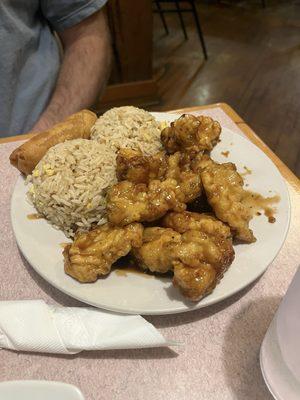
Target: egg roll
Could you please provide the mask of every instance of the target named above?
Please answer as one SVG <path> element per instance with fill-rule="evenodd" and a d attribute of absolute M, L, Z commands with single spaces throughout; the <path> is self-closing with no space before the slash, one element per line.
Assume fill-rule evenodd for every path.
<path fill-rule="evenodd" d="M 81 138 L 85 139 L 89 139 L 91 129 L 97 119 L 96 114 L 88 110 L 83 110 L 68 117 L 64 121 L 54 125 L 52 128 L 37 134 L 12 152 L 10 156 L 10 163 L 25 175 L 29 175 L 38 163 L 50 148 L 55 145 L 69 140 Z"/>

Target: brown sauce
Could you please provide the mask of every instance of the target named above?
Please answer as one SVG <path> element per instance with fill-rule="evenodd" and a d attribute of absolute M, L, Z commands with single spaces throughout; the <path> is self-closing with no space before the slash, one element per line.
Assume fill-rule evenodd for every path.
<path fill-rule="evenodd" d="M 116 275 L 124 277 L 126 277 L 131 274 L 135 274 L 141 276 L 141 275 L 146 278 L 153 278 L 154 276 L 155 275 L 150 275 L 143 271 L 138 269 L 131 266 L 127 266 L 129 267 L 119 268 L 118 268 L 114 270 L 116 274 Z"/>
<path fill-rule="evenodd" d="M 245 166 L 243 167 L 245 171 L 245 172 L 239 174 L 242 176 L 244 176 L 252 174 L 252 170 L 251 170 Z"/>
<path fill-rule="evenodd" d="M 275 223 L 276 221 L 276 219 L 273 214 L 274 214 L 274 210 L 273 209 L 268 207 L 264 211 L 265 216 L 268 218 L 268 222 L 271 223 Z"/>
<path fill-rule="evenodd" d="M 227 158 L 230 153 L 229 151 L 228 151 L 221 152 L 222 155 Z"/>
<path fill-rule="evenodd" d="M 126 277 L 132 274 L 138 275 L 147 278 L 153 278 L 153 275 L 147 273 L 137 267 L 136 262 L 132 259 L 130 255 L 129 255 L 122 257 L 116 261 L 113 265 L 113 271 L 115 271 L 116 275 L 124 277 Z"/>
<path fill-rule="evenodd" d="M 264 215 L 268 218 L 268 222 L 273 223 L 277 220 L 274 216 L 276 209 L 270 206 L 275 203 L 278 203 L 280 200 L 280 196 L 276 195 L 272 197 L 264 197 L 259 194 L 254 192 L 248 191 L 244 199 L 243 200 L 244 204 L 251 209 L 252 213 L 252 215 L 260 215 L 262 214 L 258 211 L 263 209 Z"/>
<path fill-rule="evenodd" d="M 30 220 L 44 219 L 43 218 L 43 216 L 39 215 L 41 214 L 35 213 L 33 214 L 26 215 L 28 216 L 26 217 Z"/>

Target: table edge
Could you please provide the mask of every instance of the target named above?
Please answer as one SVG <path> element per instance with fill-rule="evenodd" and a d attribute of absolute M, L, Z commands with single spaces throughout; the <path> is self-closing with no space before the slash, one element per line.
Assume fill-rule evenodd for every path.
<path fill-rule="evenodd" d="M 2 138 L 0 138 L 0 144 L 10 143 L 11 142 L 20 141 L 24 140 L 29 139 L 35 135 L 34 133 L 27 133 L 25 134 L 19 135 L 6 137 Z"/>

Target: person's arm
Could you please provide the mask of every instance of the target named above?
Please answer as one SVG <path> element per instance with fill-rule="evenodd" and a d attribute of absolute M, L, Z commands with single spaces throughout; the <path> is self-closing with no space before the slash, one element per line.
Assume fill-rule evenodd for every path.
<path fill-rule="evenodd" d="M 111 55 L 110 44 L 110 37 L 104 12 L 100 10 L 76 25 L 66 29 L 58 34 L 61 40 L 64 50 L 63 59 L 54 91 L 48 105 L 32 129 L 34 131 L 41 131 L 47 129 L 56 123 L 61 121 L 69 115 L 92 105 L 96 99 L 103 91 L 109 75 Z"/>

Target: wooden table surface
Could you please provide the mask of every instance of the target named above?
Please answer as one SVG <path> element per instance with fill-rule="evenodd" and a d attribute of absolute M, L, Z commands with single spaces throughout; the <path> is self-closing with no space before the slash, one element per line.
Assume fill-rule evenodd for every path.
<path fill-rule="evenodd" d="M 227 104 L 214 104 L 214 105 L 177 110 L 172 112 L 206 111 L 222 117 L 237 133 L 241 134 L 237 127 L 272 159 L 287 182 L 291 203 L 291 224 L 285 243 L 275 259 L 261 278 L 239 293 L 217 304 L 198 310 L 176 315 L 150 316 L 146 318 L 166 337 L 185 344 L 181 348 L 168 349 L 118 350 L 91 352 L 83 352 L 75 356 L 23 353 L 1 350 L 0 373 L 0 380 L 34 379 L 57 380 L 77 385 L 85 395 L 86 400 L 126 400 L 159 400 L 167 396 L 169 400 L 224 400 L 249 399 L 272 400 L 261 375 L 259 364 L 259 351 L 262 341 L 275 312 L 300 263 L 300 243 L 299 232 L 300 210 L 300 184 L 297 178 L 259 138 L 243 120 Z M 9 214 L 11 193 L 19 173 L 8 162 L 8 156 L 17 145 L 16 141 L 31 137 L 27 135 L 0 139 L 0 161 L 1 165 L 0 186 L 7 189 L 1 191 L 0 202 L 0 216 L 2 231 L 0 238 L 0 300 L 33 299 L 40 299 L 65 306 L 79 306 L 78 302 L 55 289 L 34 272 L 18 251 L 11 225 Z"/>

